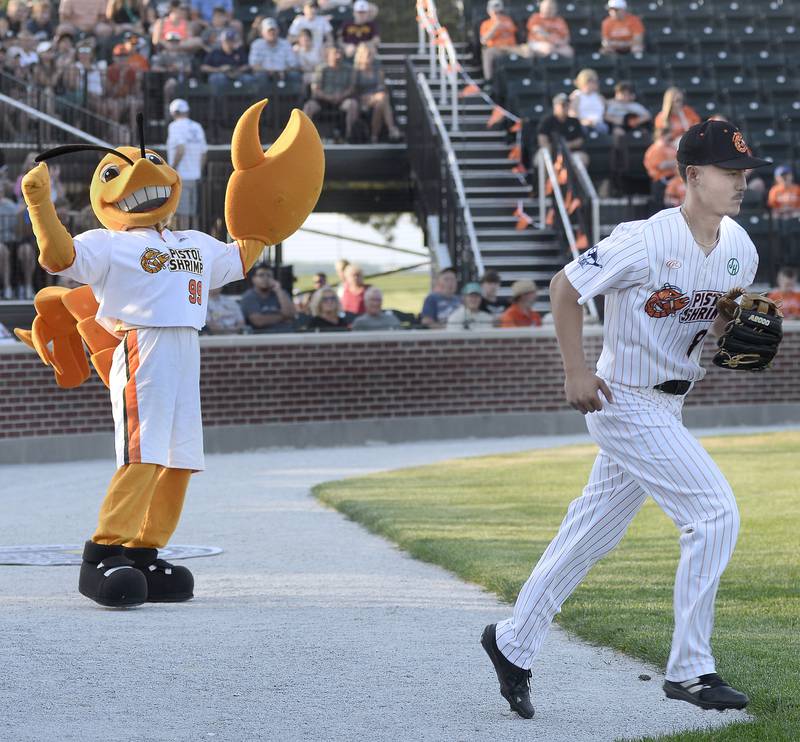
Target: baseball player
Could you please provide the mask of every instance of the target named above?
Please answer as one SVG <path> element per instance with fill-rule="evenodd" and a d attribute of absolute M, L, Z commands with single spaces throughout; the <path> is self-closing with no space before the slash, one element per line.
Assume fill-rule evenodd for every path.
<path fill-rule="evenodd" d="M 731 289 L 752 284 L 758 264 L 757 252 L 745 231 L 731 217 L 738 214 L 746 186 L 744 170 L 769 164 L 752 156 L 739 130 L 728 122 L 710 121 L 691 127 L 682 137 L 678 152 L 679 171 L 687 186 L 686 202 L 680 207 L 663 210 L 647 220 L 620 224 L 610 235 L 559 272 L 551 282 L 552 312 L 565 371 L 565 394 L 570 405 L 586 415 L 587 428 L 600 450 L 582 495 L 572 502 L 555 538 L 546 549 L 517 598 L 512 617 L 486 627 L 480 640 L 495 668 L 503 696 L 520 716 L 531 719 L 530 671 L 555 615 L 595 562 L 618 545 L 634 515 L 650 495 L 679 528 L 680 556 L 674 590 L 674 631 L 664 686 L 665 695 L 708 709 L 745 708 L 749 698 L 718 676 L 710 645 L 715 597 L 721 576 L 734 550 L 740 519 L 731 487 L 712 459 L 680 420 L 684 397 L 705 373 L 698 360 L 707 334 L 721 335 L 731 317 L 721 315 L 716 300 Z M 604 345 L 594 374 L 586 365 L 582 345 L 582 305 L 596 295 L 605 294 Z"/>

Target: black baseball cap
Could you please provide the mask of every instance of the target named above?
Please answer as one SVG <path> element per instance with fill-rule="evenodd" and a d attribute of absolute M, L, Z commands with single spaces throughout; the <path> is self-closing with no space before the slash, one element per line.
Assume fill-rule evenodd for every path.
<path fill-rule="evenodd" d="M 752 156 L 751 151 L 739 129 L 729 122 L 713 120 L 709 120 L 691 127 L 681 136 L 676 159 L 683 165 L 714 165 L 718 167 L 730 169 L 750 169 L 772 164 L 770 161 Z"/>

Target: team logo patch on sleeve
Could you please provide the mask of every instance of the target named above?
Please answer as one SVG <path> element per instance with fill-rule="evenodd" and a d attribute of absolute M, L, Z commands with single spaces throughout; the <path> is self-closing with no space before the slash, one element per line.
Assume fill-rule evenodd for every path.
<path fill-rule="evenodd" d="M 584 253 L 578 260 L 579 266 L 583 267 L 590 266 L 600 268 L 603 266 L 598 262 L 597 253 L 598 249 L 596 245 Z"/>
<path fill-rule="evenodd" d="M 152 274 L 157 273 L 162 270 L 170 259 L 170 255 L 153 248 L 147 248 L 142 254 L 140 258 L 141 267 L 147 272 Z"/>
<path fill-rule="evenodd" d="M 644 308 L 646 313 L 653 318 L 664 318 L 679 312 L 687 306 L 690 299 L 679 287 L 666 283 L 661 288 L 654 292 L 647 300 Z"/>

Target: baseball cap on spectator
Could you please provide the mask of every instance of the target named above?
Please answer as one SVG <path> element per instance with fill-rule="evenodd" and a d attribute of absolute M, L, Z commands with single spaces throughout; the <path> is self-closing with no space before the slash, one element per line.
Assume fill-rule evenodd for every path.
<path fill-rule="evenodd" d="M 567 103 L 569 100 L 569 96 L 565 93 L 561 92 L 554 96 L 552 100 L 552 104 L 554 105 L 561 103 Z"/>
<path fill-rule="evenodd" d="M 357 0 L 353 5 L 354 12 L 368 12 L 370 9 L 369 2 L 366 0 Z"/>
<path fill-rule="evenodd" d="M 94 50 L 93 49 L 92 47 L 88 45 L 83 44 L 77 48 L 77 52 L 80 54 L 81 53 L 90 53 Z"/>
<path fill-rule="evenodd" d="M 484 274 L 480 280 L 480 284 L 487 283 L 501 283 L 501 279 L 499 273 L 494 270 L 487 270 Z"/>
<path fill-rule="evenodd" d="M 781 164 L 775 169 L 774 174 L 775 177 L 780 177 L 792 173 L 792 169 L 790 165 L 786 164 Z"/>
<path fill-rule="evenodd" d="M 239 33 L 235 29 L 229 28 L 222 31 L 219 38 L 223 41 L 235 41 L 240 38 Z"/>
<path fill-rule="evenodd" d="M 172 100 L 169 106 L 169 112 L 172 114 L 178 113 L 185 114 L 189 113 L 189 105 L 187 101 L 183 99 L 178 98 L 173 100 Z"/>
<path fill-rule="evenodd" d="M 747 144 L 738 128 L 728 122 L 709 120 L 691 127 L 682 135 L 678 146 L 677 157 L 678 162 L 683 165 L 714 165 L 721 168 L 741 170 L 759 167 L 772 163 L 760 158 L 753 157 Z"/>
<path fill-rule="evenodd" d="M 489 0 L 486 7 L 487 11 L 488 12 L 493 10 L 498 11 L 503 10 L 504 8 L 503 0 Z"/>
<path fill-rule="evenodd" d="M 538 287 L 534 281 L 525 279 L 527 280 L 519 280 L 513 283 L 511 287 L 511 293 L 512 301 L 526 294 L 536 292 L 538 291 Z"/>
<path fill-rule="evenodd" d="M 53 44 L 51 41 L 44 40 L 46 41 L 41 41 L 37 44 L 36 51 L 39 54 L 46 53 L 52 48 Z"/>
<path fill-rule="evenodd" d="M 264 31 L 268 29 L 272 29 L 277 30 L 279 29 L 279 25 L 277 21 L 273 18 L 266 18 L 262 20 L 261 26 L 261 30 Z"/>
<path fill-rule="evenodd" d="M 627 10 L 627 4 L 626 0 L 608 0 L 607 7 L 609 9 Z"/>
<path fill-rule="evenodd" d="M 475 282 L 470 282 L 465 285 L 462 289 L 461 293 L 465 296 L 471 294 L 481 294 L 481 288 L 479 284 Z"/>
<path fill-rule="evenodd" d="M 7 57 L 12 58 L 24 55 L 24 50 L 19 46 L 13 45 L 15 46 L 10 46 L 7 50 Z"/>

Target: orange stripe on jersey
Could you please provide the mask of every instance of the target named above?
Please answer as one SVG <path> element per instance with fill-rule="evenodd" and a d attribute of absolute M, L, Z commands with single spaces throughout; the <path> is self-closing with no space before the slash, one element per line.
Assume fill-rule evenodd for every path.
<path fill-rule="evenodd" d="M 137 331 L 132 330 L 127 333 L 125 338 L 127 359 L 128 380 L 125 387 L 124 396 L 127 424 L 127 452 L 126 463 L 141 463 L 140 438 L 140 426 L 136 385 L 136 372 L 140 364 Z"/>

